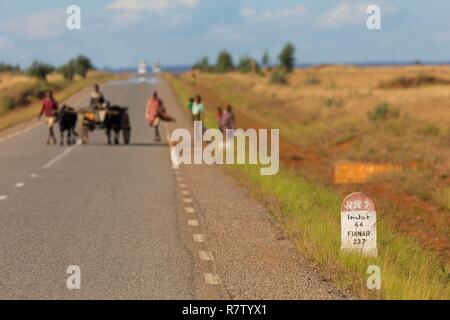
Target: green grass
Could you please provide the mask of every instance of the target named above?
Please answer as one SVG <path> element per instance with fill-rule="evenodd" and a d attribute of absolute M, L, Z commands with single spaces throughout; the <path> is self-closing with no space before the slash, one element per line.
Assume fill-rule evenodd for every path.
<path fill-rule="evenodd" d="M 228 166 L 228 170 L 239 179 L 252 187 L 257 198 L 264 201 L 283 228 L 301 251 L 316 264 L 332 279 L 341 287 L 349 290 L 362 298 L 405 299 L 450 299 L 450 291 L 448 273 L 433 254 L 412 240 L 402 236 L 379 220 L 378 227 L 378 244 L 379 256 L 375 258 L 364 257 L 358 254 L 343 253 L 340 249 L 340 208 L 342 199 L 331 190 L 309 182 L 300 175 L 286 169 L 281 169 L 278 175 L 269 177 L 260 175 L 258 166 Z M 378 265 L 382 271 L 382 290 L 378 293 L 367 289 L 365 284 L 369 275 L 365 273 L 370 265 Z"/>
<path fill-rule="evenodd" d="M 340 207 L 343 199 L 330 189 L 311 182 L 298 173 L 282 167 L 277 176 L 261 176 L 258 166 L 235 165 L 226 167 L 229 173 L 252 190 L 255 197 L 266 205 L 284 231 L 302 252 L 340 287 L 351 292 L 357 297 L 369 299 L 450 299 L 449 271 L 437 258 L 434 253 L 424 248 L 411 238 L 403 236 L 388 226 L 380 217 L 378 224 L 378 246 L 379 256 L 375 258 L 364 257 L 358 254 L 343 253 L 340 249 Z M 368 276 L 367 269 L 371 265 L 380 266 L 382 274 L 382 291 L 367 290 L 366 283 Z M 194 88 L 172 76 L 166 76 L 181 103 L 187 101 Z M 206 122 L 214 123 L 213 112 L 206 113 Z"/>

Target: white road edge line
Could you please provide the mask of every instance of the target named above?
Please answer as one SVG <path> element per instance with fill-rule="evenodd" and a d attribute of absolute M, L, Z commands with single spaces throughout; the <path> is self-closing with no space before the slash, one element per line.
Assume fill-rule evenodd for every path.
<path fill-rule="evenodd" d="M 201 250 L 200 252 L 199 250 L 199 255 L 201 260 L 208 261 L 213 261 L 214 259 L 214 258 L 211 252 L 207 251 L 205 251 Z"/>
<path fill-rule="evenodd" d="M 195 242 L 204 242 L 205 240 L 205 238 L 203 234 L 193 234 L 194 243 Z"/>
<path fill-rule="evenodd" d="M 24 185 L 25 187 L 25 183 L 21 182 L 19 182 L 15 184 L 14 187 L 19 188 L 23 187 Z"/>
<path fill-rule="evenodd" d="M 217 275 L 209 273 L 205 273 L 204 275 L 205 279 L 205 282 L 210 285 L 219 285 L 220 283 L 220 279 Z"/>
<path fill-rule="evenodd" d="M 191 226 L 199 226 L 199 224 L 198 220 L 193 219 L 189 219 L 191 220 L 188 220 L 188 225 Z"/>
<path fill-rule="evenodd" d="M 41 168 L 45 170 L 48 169 L 56 163 L 62 159 L 70 153 L 73 149 L 77 147 L 81 144 L 81 140 L 80 139 L 74 147 L 70 147 L 66 149 L 59 155 L 55 158 L 43 166 Z"/>
<path fill-rule="evenodd" d="M 192 207 L 185 207 L 185 212 L 188 213 L 194 214 L 195 213 L 195 209 Z"/>

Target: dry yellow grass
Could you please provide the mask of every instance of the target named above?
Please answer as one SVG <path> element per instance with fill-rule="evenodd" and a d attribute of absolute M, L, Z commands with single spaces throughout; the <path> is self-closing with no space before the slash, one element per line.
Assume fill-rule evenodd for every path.
<path fill-rule="evenodd" d="M 20 85 L 20 86 L 25 85 L 31 85 L 35 84 L 38 80 L 25 75 L 13 73 L 0 73 L 0 91 L 4 92 L 4 91 L 12 89 Z"/>
<path fill-rule="evenodd" d="M 96 71 L 90 71 L 85 79 L 77 77 L 72 81 L 66 81 L 59 75 L 55 73 L 46 78 L 49 83 L 58 84 L 61 89 L 56 92 L 56 98 L 59 100 L 63 100 L 76 92 L 86 86 L 98 82 L 102 82 L 122 77 L 122 75 L 117 75 Z M 8 96 L 20 95 L 23 91 L 28 89 L 37 84 L 39 80 L 25 75 L 8 73 L 9 74 L 0 73 L 0 102 L 3 97 Z M 35 100 L 24 106 L 17 106 L 14 110 L 7 112 L 2 112 L 0 107 L 0 131 L 29 120 L 36 116 L 39 111 L 41 104 L 39 100 Z"/>
<path fill-rule="evenodd" d="M 420 240 L 424 245 L 437 251 L 445 261 L 450 261 L 449 239 L 450 225 L 450 85 L 444 82 L 450 80 L 450 66 L 378 67 L 324 66 L 297 70 L 291 75 L 287 86 L 270 85 L 268 76 L 235 73 L 223 74 L 199 74 L 191 94 L 199 93 L 203 95 L 212 117 L 217 107 L 231 102 L 238 114 L 238 123 L 258 127 L 279 128 L 282 140 L 293 146 L 281 157 L 314 181 L 332 185 L 334 166 L 342 161 L 398 165 L 406 169 L 400 173 L 385 174 L 375 179 L 372 184 L 335 188 L 343 193 L 360 190 L 373 194 L 387 219 L 404 233 Z M 410 88 L 384 89 L 379 85 L 403 78 L 415 79 L 425 76 L 446 80 L 441 84 L 433 84 Z M 368 116 L 379 104 L 387 104 L 391 109 L 400 111 L 398 119 L 371 121 Z M 179 79 L 186 86 L 190 86 L 190 74 L 184 74 Z"/>

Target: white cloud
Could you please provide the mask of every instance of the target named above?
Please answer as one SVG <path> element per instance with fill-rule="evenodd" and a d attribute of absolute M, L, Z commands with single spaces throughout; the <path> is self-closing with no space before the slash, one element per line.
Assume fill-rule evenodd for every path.
<path fill-rule="evenodd" d="M 17 17 L 0 23 L 0 29 L 4 32 L 32 39 L 38 39 L 53 38 L 62 34 L 66 29 L 66 13 L 62 10 L 50 10 L 26 16 Z"/>
<path fill-rule="evenodd" d="M 325 27 L 333 27 L 349 25 L 362 24 L 366 20 L 367 16 L 366 11 L 368 4 L 358 4 L 352 1 L 344 1 L 324 14 L 319 17 L 318 22 L 319 25 Z"/>
<path fill-rule="evenodd" d="M 253 8 L 249 7 L 245 7 L 241 8 L 240 14 L 245 20 L 259 22 L 263 22 L 279 20 L 289 18 L 298 17 L 303 15 L 307 12 L 306 8 L 302 5 L 298 5 L 292 8 L 286 8 L 277 10 L 265 11 L 259 13 Z"/>
<path fill-rule="evenodd" d="M 450 31 L 441 31 L 436 33 L 433 38 L 435 42 L 440 43 L 445 43 L 450 42 Z"/>
<path fill-rule="evenodd" d="M 157 13 L 165 12 L 172 8 L 181 7 L 196 8 L 199 4 L 199 0 L 117 0 L 107 6 L 107 9 L 111 10 L 130 11 L 138 12 L 145 11 Z"/>
<path fill-rule="evenodd" d="M 0 50 L 2 50 L 9 49 L 13 47 L 13 43 L 8 39 L 4 37 L 0 36 Z"/>
<path fill-rule="evenodd" d="M 359 24 L 366 26 L 365 22 L 367 18 L 367 8 L 371 5 L 380 5 L 383 14 L 392 14 L 397 12 L 397 7 L 382 0 L 375 0 L 371 2 L 359 2 L 352 0 L 347 0 L 342 2 L 322 15 L 318 16 L 317 23 L 320 27 L 334 27 L 358 25 Z"/>

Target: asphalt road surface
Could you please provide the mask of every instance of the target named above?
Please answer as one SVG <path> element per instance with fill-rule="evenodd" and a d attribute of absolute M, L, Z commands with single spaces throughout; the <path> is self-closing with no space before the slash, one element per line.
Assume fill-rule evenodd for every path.
<path fill-rule="evenodd" d="M 236 298 L 259 299 L 338 299 L 346 297 L 304 259 L 287 240 L 280 237 L 268 213 L 218 168 L 198 166 L 174 170 L 170 156 L 170 148 L 166 142 L 153 143 L 153 130 L 148 127 L 144 115 L 146 102 L 152 90 L 159 90 L 167 108 L 179 120 L 176 126 L 189 126 L 188 118 L 177 104 L 172 92 L 164 81 L 155 84 L 147 83 L 117 82 L 102 86 L 102 91 L 112 103 L 129 107 L 132 126 L 132 137 L 130 146 L 107 146 L 105 132 L 98 130 L 92 134 L 88 145 L 64 146 L 46 146 L 47 130 L 44 124 L 31 122 L 0 134 L 0 299 L 221 299 Z M 78 266 L 81 273 L 80 289 L 68 289 L 68 266 Z M 89 92 L 87 88 L 66 102 L 76 108 L 87 107 Z"/>

